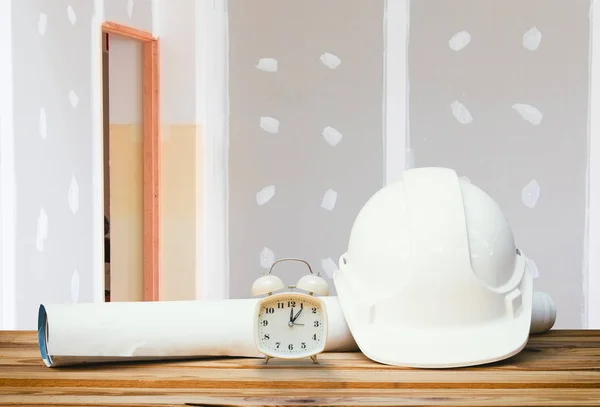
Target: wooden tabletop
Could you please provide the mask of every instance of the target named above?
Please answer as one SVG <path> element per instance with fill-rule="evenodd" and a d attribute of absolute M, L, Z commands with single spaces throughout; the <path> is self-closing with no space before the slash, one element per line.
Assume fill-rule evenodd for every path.
<path fill-rule="evenodd" d="M 46 406 L 150 406 L 279 405 L 452 405 L 505 406 L 600 405 L 600 330 L 592 331 L 551 331 L 546 334 L 531 337 L 528 346 L 518 355 L 508 360 L 483 367 L 442 370 L 405 369 L 374 363 L 360 353 L 327 353 L 319 356 L 320 364 L 315 366 L 310 359 L 292 362 L 273 359 L 265 366 L 263 359 L 222 358 L 202 361 L 150 362 L 55 368 L 46 368 L 40 357 L 35 332 L 0 331 L 0 406 L 15 405 Z"/>

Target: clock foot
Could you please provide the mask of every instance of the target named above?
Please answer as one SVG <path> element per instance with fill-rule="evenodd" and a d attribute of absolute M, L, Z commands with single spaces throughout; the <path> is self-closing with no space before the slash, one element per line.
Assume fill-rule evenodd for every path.
<path fill-rule="evenodd" d="M 265 356 L 265 364 L 269 363 L 267 362 L 273 357 L 269 356 Z"/>
<path fill-rule="evenodd" d="M 317 357 L 317 355 L 314 355 L 310 357 L 312 359 L 314 364 L 318 364 Z"/>

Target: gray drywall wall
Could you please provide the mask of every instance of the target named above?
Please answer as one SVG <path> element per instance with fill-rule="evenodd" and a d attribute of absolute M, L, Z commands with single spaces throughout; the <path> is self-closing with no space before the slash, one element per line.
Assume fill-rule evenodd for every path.
<path fill-rule="evenodd" d="M 249 297 L 252 282 L 277 258 L 298 257 L 308 261 L 315 272 L 319 271 L 330 283 L 331 294 L 336 294 L 328 274 L 346 248 L 353 221 L 362 206 L 383 184 L 382 98 L 383 92 L 383 0 L 332 0 L 326 1 L 230 0 L 228 5 L 229 23 L 229 212 L 230 298 Z M 283 264 L 274 270 L 288 284 L 295 284 L 306 269 L 294 264 Z M 261 127 L 261 117 L 272 117 L 278 121 L 278 131 L 273 133 Z M 277 60 L 277 72 L 271 72 L 273 63 L 266 60 L 260 63 L 266 70 L 256 67 L 263 57 Z M 338 131 L 342 139 L 334 130 L 325 137 L 321 133 L 328 126 Z M 274 130 L 272 123 L 267 119 L 265 127 Z"/>
<path fill-rule="evenodd" d="M 14 151 L 16 185 L 16 253 L 15 257 L 16 313 L 16 329 L 33 329 L 36 325 L 39 303 L 87 302 L 93 300 L 93 259 L 92 170 L 93 154 L 92 101 L 91 30 L 93 2 L 82 2 L 30 0 L 12 2 Z"/>
<path fill-rule="evenodd" d="M 424 0 L 411 2 L 408 64 L 410 91 L 410 146 L 413 151 L 415 166 L 443 166 L 453 168 L 489 193 L 501 205 L 512 227 L 517 244 L 537 265 L 539 276 L 535 281 L 535 289 L 547 292 L 554 298 L 558 311 L 555 328 L 581 328 L 584 307 L 584 249 L 587 147 L 589 0 L 563 1 L 559 0 L 529 1 L 456 0 L 451 2 Z M 531 122 L 522 117 L 517 104 L 522 104 L 524 114 Z M 524 105 L 531 105 L 541 112 L 540 116 Z"/>
<path fill-rule="evenodd" d="M 104 0 L 104 20 L 109 22 L 116 23 L 135 28 L 149 32 L 152 32 L 152 26 L 153 22 L 152 15 L 152 0 Z"/>

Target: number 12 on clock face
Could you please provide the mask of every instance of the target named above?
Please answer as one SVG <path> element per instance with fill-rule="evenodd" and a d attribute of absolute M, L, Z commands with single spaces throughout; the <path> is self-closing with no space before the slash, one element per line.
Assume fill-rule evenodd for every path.
<path fill-rule="evenodd" d="M 269 357 L 292 359 L 311 357 L 316 363 L 316 355 L 324 350 L 327 337 L 327 314 L 323 301 L 317 297 L 300 293 L 288 293 L 275 294 L 265 298 L 257 303 L 255 334 L 255 339 L 259 351 Z"/>

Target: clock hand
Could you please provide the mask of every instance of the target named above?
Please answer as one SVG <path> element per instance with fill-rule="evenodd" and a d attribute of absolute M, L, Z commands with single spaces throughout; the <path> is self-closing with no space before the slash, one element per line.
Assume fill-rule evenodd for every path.
<path fill-rule="evenodd" d="M 293 306 L 290 310 L 290 320 L 288 322 L 288 326 L 291 327 L 294 325 L 293 318 Z"/>
<path fill-rule="evenodd" d="M 292 322 L 294 322 L 298 317 L 302 311 L 302 307 L 297 314 L 293 317 Z"/>

